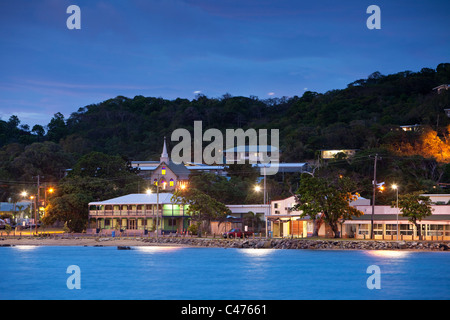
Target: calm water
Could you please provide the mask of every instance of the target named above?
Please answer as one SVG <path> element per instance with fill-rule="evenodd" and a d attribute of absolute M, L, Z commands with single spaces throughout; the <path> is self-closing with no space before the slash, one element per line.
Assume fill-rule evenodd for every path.
<path fill-rule="evenodd" d="M 330 251 L 251 249 L 136 247 L 131 250 L 119 250 L 115 247 L 77 247 L 17 246 L 0 248 L 0 299 L 174 299 L 178 300 L 193 299 L 205 300 L 242 299 L 292 300 L 297 299 L 450 299 L 450 252 L 366 251 Z M 71 275 L 66 272 L 69 265 L 79 265 L 81 273 L 80 281 L 81 289 L 68 290 L 66 282 Z M 368 290 L 366 282 L 371 274 L 365 273 L 370 265 L 380 266 L 381 289 Z"/>

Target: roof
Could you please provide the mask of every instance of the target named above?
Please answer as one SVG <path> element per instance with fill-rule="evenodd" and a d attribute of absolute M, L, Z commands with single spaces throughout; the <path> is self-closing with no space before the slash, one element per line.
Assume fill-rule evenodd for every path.
<path fill-rule="evenodd" d="M 127 205 L 148 204 L 172 204 L 171 199 L 173 195 L 172 193 L 159 193 L 159 200 L 156 193 L 152 193 L 150 194 L 130 194 L 123 196 L 102 201 L 94 202 L 90 202 L 89 205 Z"/>
<path fill-rule="evenodd" d="M 261 148 L 261 152 L 265 152 L 280 151 L 277 147 L 269 145 L 246 145 L 242 146 L 238 146 L 224 150 L 225 153 L 232 152 L 258 152 Z"/>
<path fill-rule="evenodd" d="M 179 164 L 174 163 L 171 159 L 167 165 L 167 166 L 173 173 L 179 177 L 183 177 L 188 178 L 190 173 L 190 172 L 183 163 Z"/>
<path fill-rule="evenodd" d="M 4 202 L 0 202 L 0 211 L 4 212 L 17 211 L 23 210 L 32 205 L 30 201 L 24 201 L 22 202 L 17 202 L 14 207 L 14 203 Z M 14 208 L 15 206 L 15 210 Z"/>
<path fill-rule="evenodd" d="M 226 168 L 223 166 L 209 166 L 204 165 L 206 166 L 187 166 L 186 168 L 189 170 L 200 170 L 198 171 L 207 170 L 223 170 Z"/>
<path fill-rule="evenodd" d="M 256 166 L 260 168 L 262 168 L 266 166 L 268 167 L 272 167 L 278 168 L 278 172 L 303 172 L 308 170 L 308 163 L 272 163 L 268 166 L 264 164 L 257 164 Z"/>
<path fill-rule="evenodd" d="M 442 84 L 432 89 L 433 90 L 446 88 L 450 87 L 450 84 Z"/>
<path fill-rule="evenodd" d="M 422 221 L 418 223 L 425 223 L 425 221 L 443 221 L 450 220 L 450 214 L 432 214 L 432 215 L 422 218 Z M 395 214 L 374 214 L 374 221 L 384 221 L 388 220 L 395 221 L 397 220 L 397 215 Z M 371 220 L 371 214 L 365 214 L 358 217 L 353 217 L 353 220 L 360 221 Z M 401 221 L 408 221 L 408 217 L 405 217 L 401 214 L 398 215 L 398 220 Z"/>

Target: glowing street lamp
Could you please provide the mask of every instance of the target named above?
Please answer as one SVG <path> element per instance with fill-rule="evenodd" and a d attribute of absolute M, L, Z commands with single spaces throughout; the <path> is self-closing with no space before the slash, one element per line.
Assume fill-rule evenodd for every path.
<path fill-rule="evenodd" d="M 265 213 L 264 214 L 265 221 L 266 239 L 268 236 L 268 224 L 265 206 L 264 209 Z M 263 201 L 264 207 L 266 204 L 266 192 L 265 175 L 264 177 L 264 182 L 263 197 Z M 262 191 L 261 187 L 260 185 L 256 185 L 254 188 L 255 192 L 259 192 Z M 265 171 L 264 172 L 265 174 Z"/>
<path fill-rule="evenodd" d="M 398 187 L 395 183 L 394 185 L 393 183 L 392 188 L 396 190 L 397 200 L 396 199 L 397 215 L 397 240 L 398 242 L 399 230 L 399 224 L 398 217 L 399 213 L 398 198 Z"/>

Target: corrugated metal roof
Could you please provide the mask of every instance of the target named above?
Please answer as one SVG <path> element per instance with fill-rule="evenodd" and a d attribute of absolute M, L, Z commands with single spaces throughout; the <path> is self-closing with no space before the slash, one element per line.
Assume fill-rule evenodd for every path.
<path fill-rule="evenodd" d="M 131 194 L 115 198 L 109 199 L 104 201 L 94 202 L 89 203 L 89 205 L 125 205 L 148 204 L 157 204 L 157 193 L 152 193 L 150 194 Z M 173 195 L 172 193 L 159 193 L 159 199 L 158 204 L 172 204 L 171 199 Z"/>
<path fill-rule="evenodd" d="M 9 212 L 10 211 L 14 211 L 14 203 L 4 202 L 0 202 L 0 211 L 5 211 Z M 17 202 L 15 205 L 15 211 L 25 210 L 25 209 L 31 205 L 31 202 Z M 18 208 L 23 205 L 22 209 Z"/>

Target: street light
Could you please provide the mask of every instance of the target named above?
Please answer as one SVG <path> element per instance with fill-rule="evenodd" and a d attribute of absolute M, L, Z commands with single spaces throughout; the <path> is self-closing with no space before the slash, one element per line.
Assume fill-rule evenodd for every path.
<path fill-rule="evenodd" d="M 398 217 L 399 213 L 398 198 L 398 187 L 395 183 L 394 185 L 393 183 L 392 188 L 396 190 L 396 196 L 397 194 L 396 200 L 397 198 L 396 202 L 397 212 L 397 233 L 396 231 L 397 237 L 397 242 L 399 239 L 398 240 L 399 232 L 399 224 Z"/>
<path fill-rule="evenodd" d="M 34 221 L 35 219 L 36 232 L 37 234 L 37 223 L 36 219 L 37 215 L 37 210 L 36 197 L 32 195 L 31 197 L 30 195 L 30 200 L 34 201 L 32 203 L 32 207 L 34 203 L 34 207 L 35 217 Z M 32 226 L 30 223 L 30 237 L 32 234 Z"/>
<path fill-rule="evenodd" d="M 264 182 L 263 199 L 264 211 L 265 225 L 266 239 L 268 236 L 268 224 L 266 211 L 265 207 L 266 203 L 266 186 Z M 261 187 L 260 185 L 256 185 L 254 188 L 255 192 L 259 192 L 261 191 Z M 265 180 L 264 181 L 265 183 Z"/>

